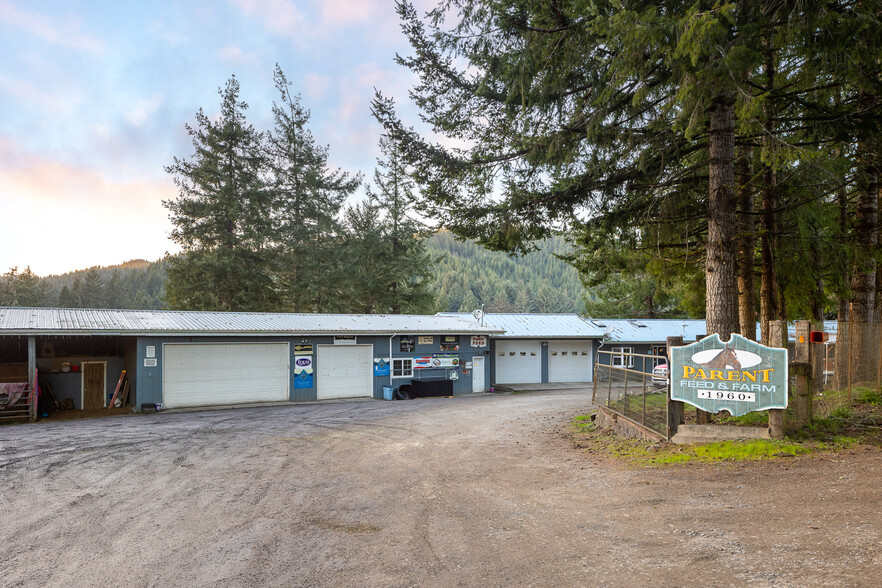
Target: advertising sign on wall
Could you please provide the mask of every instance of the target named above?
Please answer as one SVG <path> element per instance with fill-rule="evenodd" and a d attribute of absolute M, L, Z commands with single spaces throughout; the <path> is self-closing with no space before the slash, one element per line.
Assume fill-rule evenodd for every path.
<path fill-rule="evenodd" d="M 294 349 L 296 355 L 313 355 L 313 348 L 312 344 L 295 344 Z"/>
<path fill-rule="evenodd" d="M 487 336 L 471 336 L 471 347 L 476 348 L 482 348 L 487 347 Z"/>
<path fill-rule="evenodd" d="M 434 337 L 432 336 L 419 336 L 418 339 L 418 344 L 421 345 L 433 345 L 434 343 Z"/>
<path fill-rule="evenodd" d="M 414 369 L 444 368 L 459 367 L 459 354 L 454 354 L 438 353 L 431 356 L 414 357 L 412 364 Z"/>
<path fill-rule="evenodd" d="M 414 340 L 413 336 L 402 336 L 400 339 L 400 352 L 413 352 L 415 347 Z"/>
<path fill-rule="evenodd" d="M 294 385 L 295 389 L 304 389 L 313 387 L 313 361 L 312 356 L 308 355 L 302 356 L 295 356 L 295 365 L 294 369 L 295 377 L 295 381 Z"/>
<path fill-rule="evenodd" d="M 671 399 L 685 402 L 711 413 L 726 411 L 736 417 L 753 411 L 786 408 L 788 395 L 788 358 L 786 349 L 770 348 L 751 341 L 734 333 L 728 343 L 723 343 L 718 335 L 714 334 L 688 346 L 671 348 Z"/>
<path fill-rule="evenodd" d="M 390 362 L 389 358 L 374 358 L 374 377 L 383 376 L 390 376 Z"/>
<path fill-rule="evenodd" d="M 434 367 L 432 364 L 433 357 L 429 356 L 424 356 L 422 357 L 414 357 L 412 364 L 413 369 L 425 369 Z"/>

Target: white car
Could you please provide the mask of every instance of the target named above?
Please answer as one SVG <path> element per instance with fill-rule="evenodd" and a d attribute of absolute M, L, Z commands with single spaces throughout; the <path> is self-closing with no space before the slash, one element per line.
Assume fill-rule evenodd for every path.
<path fill-rule="evenodd" d="M 667 364 L 659 364 L 653 368 L 652 375 L 652 379 L 654 383 L 659 384 L 667 384 L 668 378 L 668 368 Z"/>

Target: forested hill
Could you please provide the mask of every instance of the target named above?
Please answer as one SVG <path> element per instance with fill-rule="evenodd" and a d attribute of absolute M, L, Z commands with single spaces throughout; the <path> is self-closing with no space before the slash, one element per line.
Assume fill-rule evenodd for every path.
<path fill-rule="evenodd" d="M 555 257 L 554 253 L 567 252 L 567 246 L 561 237 L 552 238 L 542 243 L 539 250 L 522 257 L 510 257 L 503 253 L 488 251 L 472 242 L 459 241 L 449 232 L 441 231 L 426 241 L 428 252 L 437 262 L 433 269 L 435 284 L 431 290 L 436 293 L 440 311 L 472 311 L 484 305 L 485 312 L 583 312 L 582 285 L 575 269 Z M 39 278 L 25 271 L 0 275 L 0 305 L 60 307 L 160 309 L 164 307 L 165 263 L 134 260 L 116 266 L 91 268 L 61 275 Z"/>
<path fill-rule="evenodd" d="M 541 243 L 539 249 L 522 257 L 511 257 L 504 253 L 489 251 L 470 241 L 458 241 L 449 231 L 440 231 L 426 241 L 429 253 L 438 259 L 434 272 L 436 293 L 442 310 L 470 312 L 484 305 L 485 312 L 583 312 L 584 304 L 582 296 L 583 290 L 577 271 L 553 255 L 568 252 L 569 248 L 562 237 L 553 237 Z"/>

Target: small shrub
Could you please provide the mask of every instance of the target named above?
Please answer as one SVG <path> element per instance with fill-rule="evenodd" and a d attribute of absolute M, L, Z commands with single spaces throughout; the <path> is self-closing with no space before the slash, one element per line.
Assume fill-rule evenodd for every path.
<path fill-rule="evenodd" d="M 877 390 L 871 389 L 862 389 L 858 391 L 857 397 L 857 401 L 861 403 L 872 405 L 878 405 L 882 404 L 882 397 Z"/>

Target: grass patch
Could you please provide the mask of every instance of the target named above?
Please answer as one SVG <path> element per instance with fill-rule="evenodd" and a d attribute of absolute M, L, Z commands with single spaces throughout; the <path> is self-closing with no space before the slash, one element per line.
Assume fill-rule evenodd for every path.
<path fill-rule="evenodd" d="M 718 415 L 714 418 L 714 422 L 718 424 L 728 424 L 740 426 L 768 426 L 768 413 L 764 411 L 760 412 L 751 412 L 737 417 L 726 414 L 727 416 L 722 416 Z"/>
<path fill-rule="evenodd" d="M 591 415 L 579 415 L 572 420 L 573 440 L 576 446 L 586 450 L 590 453 L 608 457 L 635 466 L 663 466 L 687 463 L 723 463 L 777 459 L 805 455 L 827 448 L 824 444 L 803 443 L 790 440 L 777 441 L 765 440 L 726 441 L 706 444 L 682 445 L 655 443 L 649 441 L 618 436 L 607 430 L 597 428 L 592 420 Z"/>

